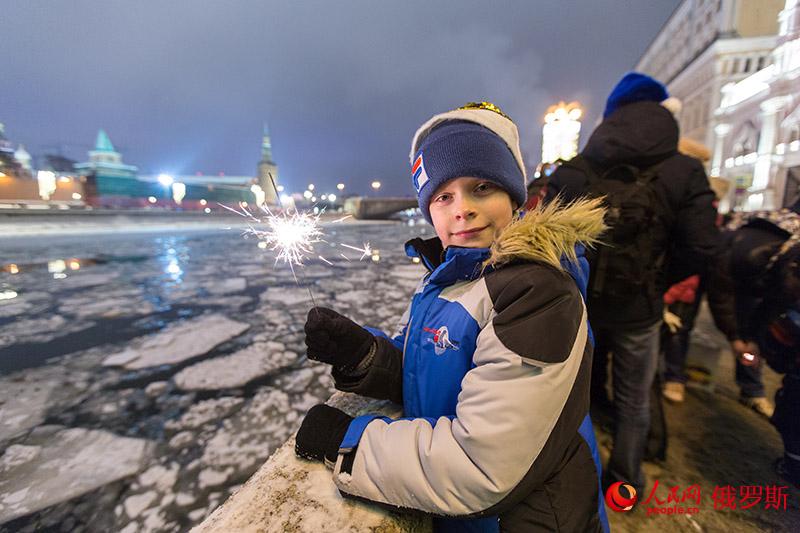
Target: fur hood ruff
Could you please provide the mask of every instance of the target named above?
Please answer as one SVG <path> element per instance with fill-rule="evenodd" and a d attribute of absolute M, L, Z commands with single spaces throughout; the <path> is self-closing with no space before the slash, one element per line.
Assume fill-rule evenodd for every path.
<path fill-rule="evenodd" d="M 541 203 L 505 228 L 495 240 L 490 249 L 490 255 L 483 265 L 496 267 L 518 260 L 542 262 L 563 271 L 560 258 L 565 257 L 571 261 L 577 262 L 576 245 L 592 247 L 599 242 L 599 237 L 607 228 L 604 222 L 605 209 L 602 205 L 603 198 L 588 199 L 582 198 L 565 205 L 557 199 L 545 205 Z"/>

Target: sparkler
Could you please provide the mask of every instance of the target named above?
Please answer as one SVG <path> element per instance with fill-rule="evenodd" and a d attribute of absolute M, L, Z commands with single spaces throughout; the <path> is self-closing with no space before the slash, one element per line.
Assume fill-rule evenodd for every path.
<path fill-rule="evenodd" d="M 240 203 L 239 210 L 220 204 L 224 208 L 241 216 L 248 218 L 252 223 L 266 224 L 267 229 L 257 229 L 251 224 L 245 232 L 258 238 L 264 246 L 277 253 L 275 263 L 282 261 L 290 267 L 296 283 L 300 286 L 295 268 L 304 266 L 303 262 L 305 258 L 313 253 L 313 244 L 323 241 L 323 234 L 319 221 L 322 212 L 316 214 L 284 211 L 274 214 L 267 205 L 258 206 L 265 216 L 260 218 L 255 215 Z M 368 242 L 363 247 L 359 248 L 345 244 L 340 245 L 362 253 L 360 260 L 371 255 L 372 250 Z M 280 195 L 272 174 L 268 173 L 269 178 L 277 197 L 280 204 Z M 314 307 L 317 307 L 310 287 L 306 282 L 306 287 Z M 332 263 L 320 255 L 316 256 L 321 260 L 332 267 Z M 347 215 L 332 222 L 341 222 L 353 215 Z M 339 255 L 350 261 L 343 253 Z"/>

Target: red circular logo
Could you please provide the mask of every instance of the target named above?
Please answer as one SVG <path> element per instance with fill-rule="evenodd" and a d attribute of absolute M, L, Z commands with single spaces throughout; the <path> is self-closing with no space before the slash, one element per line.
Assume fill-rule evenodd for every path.
<path fill-rule="evenodd" d="M 605 495 L 605 500 L 608 506 L 615 512 L 626 512 L 632 509 L 637 500 L 636 490 L 629 484 L 622 482 L 616 482 L 609 487 Z"/>

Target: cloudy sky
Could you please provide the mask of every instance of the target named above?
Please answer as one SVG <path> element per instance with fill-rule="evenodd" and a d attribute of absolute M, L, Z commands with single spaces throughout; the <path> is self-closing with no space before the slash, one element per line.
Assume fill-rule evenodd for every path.
<path fill-rule="evenodd" d="M 621 75 L 631 69 L 680 0 L 520 0 L 516 1 L 422 0 L 259 1 L 255 0 L 0 0 L 4 22 L 0 34 L 0 118 L 11 141 L 24 143 L 33 155 L 58 151 L 83 162 L 99 128 L 105 129 L 128 163 L 138 165 L 141 172 L 254 174 L 259 156 L 262 124 L 268 121 L 281 182 L 290 190 L 300 190 L 312 181 L 323 191 L 344 180 L 350 192 L 366 191 L 372 179 L 382 180 L 384 194 L 411 194 L 407 157 L 410 139 L 417 126 L 433 114 L 476 100 L 492 100 L 518 123 L 528 167 L 539 163 L 541 119 L 547 107 L 560 100 L 579 100 L 587 110 L 583 141 L 600 113 L 609 90 Z"/>

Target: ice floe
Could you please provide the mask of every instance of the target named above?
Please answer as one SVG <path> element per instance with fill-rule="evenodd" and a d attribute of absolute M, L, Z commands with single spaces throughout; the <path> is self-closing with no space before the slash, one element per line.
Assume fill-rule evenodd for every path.
<path fill-rule="evenodd" d="M 276 372 L 297 361 L 297 354 L 286 350 L 283 344 L 275 342 L 253 344 L 230 355 L 213 358 L 197 363 L 182 370 L 174 377 L 175 383 L 180 389 L 188 391 L 199 390 L 214 390 L 241 387 L 255 380 Z"/>
<path fill-rule="evenodd" d="M 132 342 L 133 346 L 106 358 L 102 364 L 106 366 L 122 366 L 128 369 L 137 369 L 166 364 L 176 364 L 206 353 L 220 344 L 237 336 L 249 328 L 248 324 L 231 320 L 220 314 L 208 314 L 180 323 L 171 325 L 156 334 Z"/>
<path fill-rule="evenodd" d="M 0 460 L 0 523 L 5 522 L 60 502 L 69 500 L 119 479 L 133 475 L 141 469 L 151 447 L 147 440 L 116 436 L 106 431 L 69 428 L 57 432 L 39 446 L 37 450 L 16 451 L 7 462 L 5 455 Z M 22 455 L 27 455 L 28 460 L 21 460 Z"/>

